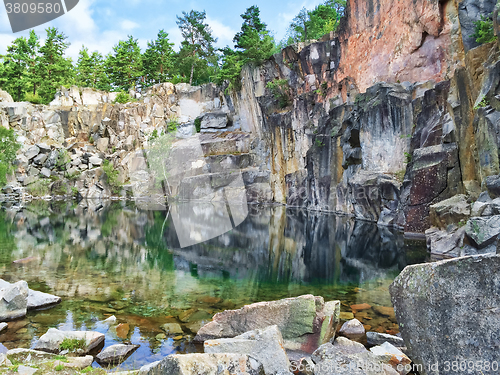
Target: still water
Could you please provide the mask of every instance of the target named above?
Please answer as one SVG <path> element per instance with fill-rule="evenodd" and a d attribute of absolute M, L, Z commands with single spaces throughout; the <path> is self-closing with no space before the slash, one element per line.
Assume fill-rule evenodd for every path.
<path fill-rule="evenodd" d="M 343 317 L 347 320 L 352 312 L 370 330 L 397 333 L 398 329 L 391 307 L 388 286 L 406 265 L 426 261 L 425 243 L 405 240 L 401 234 L 391 229 L 335 215 L 274 206 L 249 205 L 247 218 L 234 229 L 208 241 L 180 249 L 172 217 L 165 211 L 148 210 L 129 202 L 113 202 L 97 207 L 86 207 L 69 202 L 52 202 L 38 201 L 24 206 L 3 207 L 0 213 L 0 273 L 6 281 L 26 280 L 30 288 L 62 296 L 63 303 L 45 311 L 31 311 L 26 318 L 10 323 L 6 333 L 0 335 L 0 351 L 17 347 L 32 347 L 39 337 L 51 327 L 67 330 L 96 330 L 106 334 L 105 346 L 126 342 L 141 345 L 117 370 L 133 369 L 160 359 L 169 354 L 201 351 L 202 347 L 191 342 L 195 332 L 217 312 L 237 308 L 250 303 L 308 294 L 321 295 L 327 300 L 342 300 Z M 184 334 L 166 335 L 160 326 L 169 322 L 181 323 Z M 351 304 L 369 303 L 372 308 L 361 311 L 351 310 Z M 110 325 L 101 321 L 112 315 L 116 316 L 118 323 Z"/>

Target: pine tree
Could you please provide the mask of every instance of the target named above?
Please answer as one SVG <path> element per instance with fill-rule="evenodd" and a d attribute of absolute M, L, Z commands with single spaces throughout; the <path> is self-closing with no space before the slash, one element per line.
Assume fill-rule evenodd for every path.
<path fill-rule="evenodd" d="M 34 67 L 34 72 L 33 76 L 35 85 L 38 84 L 39 87 L 37 91 L 44 102 L 47 103 L 53 99 L 58 88 L 63 85 L 68 85 L 74 83 L 74 71 L 71 58 L 64 57 L 65 52 L 70 44 L 66 42 L 67 37 L 56 28 L 51 27 L 46 29 L 47 35 L 45 43 L 39 50 L 40 54 Z"/>
<path fill-rule="evenodd" d="M 111 88 L 106 72 L 105 61 L 102 55 L 96 51 L 89 55 L 88 48 L 82 46 L 82 49 L 80 50 L 76 68 L 76 85 L 83 87 L 91 87 L 100 90 L 109 91 Z"/>
<path fill-rule="evenodd" d="M 168 35 L 164 30 L 160 30 L 155 41 L 148 42 L 148 47 L 143 56 L 143 62 L 145 85 L 150 86 L 159 83 L 165 82 L 172 78 L 172 72 L 174 65 L 174 52 L 172 48 L 174 44 L 169 42 Z"/>
<path fill-rule="evenodd" d="M 16 39 L 7 49 L 7 53 L 4 57 L 4 71 L 2 75 L 3 79 L 2 87 L 11 94 L 16 101 L 20 101 L 24 99 L 25 93 L 29 91 L 31 82 L 30 77 L 30 72 L 35 64 L 35 60 L 38 47 L 38 38 L 32 29 L 29 39 L 22 37 Z"/>
<path fill-rule="evenodd" d="M 136 89 L 140 84 L 143 74 L 143 68 L 141 51 L 137 39 L 135 39 L 130 34 L 127 41 L 120 41 L 113 49 L 113 54 L 109 55 L 106 61 L 107 72 L 114 86 L 121 90 L 126 91 L 130 89 Z"/>
<path fill-rule="evenodd" d="M 215 73 L 217 58 L 213 44 L 218 40 L 212 36 L 212 31 L 209 25 L 204 23 L 206 16 L 205 11 L 201 12 L 192 10 L 189 13 L 183 12 L 183 17 L 177 16 L 177 23 L 184 39 L 181 44 L 181 48 L 178 55 L 178 60 L 183 66 L 180 66 L 181 73 L 185 75 L 186 73 L 182 68 L 187 65 L 190 69 L 189 76 L 189 84 L 193 83 L 195 68 L 199 70 L 206 69 L 206 73 L 210 74 L 210 70 Z M 200 77 L 204 75 L 197 72 Z"/>
<path fill-rule="evenodd" d="M 245 13 L 241 15 L 244 21 L 240 32 L 236 34 L 233 40 L 235 43 L 235 47 L 241 52 L 243 63 L 249 62 L 255 65 L 258 65 L 271 56 L 275 49 L 275 45 L 274 40 L 267 29 L 267 25 L 260 20 L 260 9 L 256 6 L 252 6 L 247 9 Z"/>

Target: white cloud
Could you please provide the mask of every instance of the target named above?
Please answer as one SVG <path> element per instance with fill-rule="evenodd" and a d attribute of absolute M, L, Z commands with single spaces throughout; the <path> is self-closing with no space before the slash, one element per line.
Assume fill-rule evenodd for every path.
<path fill-rule="evenodd" d="M 120 24 L 120 25 L 123 30 L 130 31 L 136 28 L 139 28 L 140 26 L 139 24 L 133 21 L 129 20 L 123 20 Z"/>
<path fill-rule="evenodd" d="M 217 45 L 221 47 L 228 45 L 232 46 L 233 44 L 232 40 L 237 31 L 226 25 L 225 25 L 219 21 L 207 16 L 206 21 L 210 26 L 212 28 L 213 34 L 218 40 Z"/>

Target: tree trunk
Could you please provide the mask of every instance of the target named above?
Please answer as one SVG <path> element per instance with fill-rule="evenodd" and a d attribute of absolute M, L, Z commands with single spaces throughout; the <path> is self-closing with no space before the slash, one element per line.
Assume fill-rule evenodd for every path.
<path fill-rule="evenodd" d="M 498 26 L 498 14 L 499 12 L 498 5 L 496 5 L 493 14 L 493 28 L 494 34 L 497 38 L 497 44 L 498 42 L 499 31 Z"/>
<path fill-rule="evenodd" d="M 193 76 L 194 70 L 194 64 L 193 62 L 191 69 L 189 84 L 192 85 Z"/>

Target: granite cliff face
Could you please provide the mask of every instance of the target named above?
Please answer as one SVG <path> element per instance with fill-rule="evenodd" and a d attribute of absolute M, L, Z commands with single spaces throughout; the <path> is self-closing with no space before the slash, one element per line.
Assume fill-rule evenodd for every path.
<path fill-rule="evenodd" d="M 137 103 L 112 104 L 112 95 L 74 88 L 63 90 L 50 106 L 34 106 L 24 103 L 0 102 L 1 124 L 15 128 L 25 146 L 11 184 L 29 186 L 37 178 L 42 166 L 45 176 L 67 177 L 61 169 L 48 168 L 46 160 L 28 151 L 33 144 L 41 144 L 40 152 L 59 152 L 64 148 L 72 156 L 65 169 L 75 174 L 85 171 L 86 176 L 76 186 L 82 196 L 103 198 L 110 194 L 105 177 L 95 157 L 109 160 L 119 172 L 119 178 L 135 197 L 166 193 L 158 189 L 158 176 L 149 170 L 148 156 L 155 137 L 174 120 L 178 122 L 177 141 L 171 146 L 176 163 L 166 163 L 172 175 L 184 177 L 173 181 L 168 188 L 173 195 L 212 200 L 220 198 L 222 189 L 232 188 L 228 199 L 245 197 L 249 202 L 275 202 L 317 210 L 341 212 L 381 224 L 396 226 L 409 233 L 421 234 L 431 226 L 430 206 L 461 193 L 474 200 L 486 189 L 486 178 L 500 173 L 498 150 L 499 143 L 498 52 L 496 45 L 485 45 L 472 49 L 470 24 L 492 7 L 488 1 L 478 3 L 429 0 L 401 1 L 362 1 L 350 0 L 338 32 L 313 43 L 290 46 L 258 67 L 246 66 L 242 71 L 242 90 L 230 93 L 219 87 L 160 84 L 141 94 Z M 240 177 L 235 186 L 235 170 Z M 196 134 L 196 123 L 202 133 Z"/>

